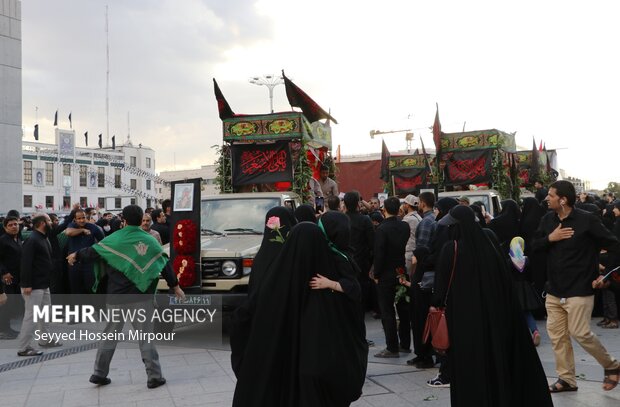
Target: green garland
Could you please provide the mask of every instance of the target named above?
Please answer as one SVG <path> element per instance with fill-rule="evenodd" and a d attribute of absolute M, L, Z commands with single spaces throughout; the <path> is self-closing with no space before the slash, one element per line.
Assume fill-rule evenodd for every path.
<path fill-rule="evenodd" d="M 518 202 L 520 201 L 520 189 L 517 180 L 510 177 L 507 173 L 507 169 L 504 163 L 503 157 L 504 153 L 500 145 L 499 148 L 493 151 L 492 166 L 492 187 L 497 190 L 502 199 L 512 199 Z"/>
<path fill-rule="evenodd" d="M 218 158 L 215 162 L 216 168 L 216 175 L 215 182 L 218 186 L 220 190 L 220 193 L 233 193 L 232 178 L 232 163 L 230 146 L 225 144 L 223 145 L 213 145 L 211 148 L 215 149 Z"/>
<path fill-rule="evenodd" d="M 305 140 L 301 140 L 301 147 L 297 157 L 297 161 L 294 165 L 294 177 L 292 190 L 299 195 L 304 203 L 310 202 L 310 191 L 308 188 L 309 182 L 313 175 L 312 169 L 308 162 L 307 155 L 309 147 Z"/>

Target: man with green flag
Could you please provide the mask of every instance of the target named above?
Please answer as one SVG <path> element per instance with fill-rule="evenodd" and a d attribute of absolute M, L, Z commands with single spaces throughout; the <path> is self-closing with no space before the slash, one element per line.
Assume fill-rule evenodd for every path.
<path fill-rule="evenodd" d="M 102 276 L 107 274 L 107 309 L 112 310 L 129 311 L 128 315 L 135 311 L 134 316 L 143 313 L 147 318 L 134 318 L 130 320 L 135 330 L 145 333 L 153 332 L 153 322 L 151 318 L 154 308 L 154 296 L 160 273 L 178 298 L 185 299 L 184 294 L 161 246 L 154 238 L 140 227 L 144 212 L 138 205 L 129 205 L 124 208 L 122 214 L 127 225 L 94 245 L 71 254 L 66 258 L 71 266 L 77 262 L 87 263 L 95 262 L 96 283 L 93 289 L 94 293 Z M 109 339 L 100 341 L 94 367 L 94 372 L 89 381 L 94 384 L 106 385 L 112 382 L 108 377 L 110 363 L 118 341 Z M 140 339 L 139 344 L 142 359 L 146 367 L 148 388 L 155 388 L 165 384 L 166 380 L 162 376 L 158 353 L 153 343 Z M 111 338 L 115 332 L 122 332 L 125 321 L 112 318 L 107 324 L 103 333 L 106 338 Z"/>

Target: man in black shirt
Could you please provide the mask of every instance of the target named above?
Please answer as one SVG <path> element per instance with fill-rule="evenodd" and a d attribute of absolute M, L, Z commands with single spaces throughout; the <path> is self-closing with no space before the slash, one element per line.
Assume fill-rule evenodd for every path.
<path fill-rule="evenodd" d="M 155 209 L 151 214 L 153 222 L 151 228 L 159 233 L 162 241 L 162 245 L 168 244 L 170 240 L 170 227 L 167 221 L 167 216 L 162 209 Z"/>
<path fill-rule="evenodd" d="M 620 377 L 620 363 L 610 355 L 590 328 L 590 322 L 594 301 L 594 281 L 598 278 L 599 253 L 602 248 L 615 252 L 620 251 L 620 242 L 610 231 L 605 228 L 599 218 L 575 207 L 576 194 L 573 184 L 567 181 L 555 181 L 549 188 L 547 199 L 549 207 L 552 211 L 543 217 L 532 244 L 534 249 L 546 252 L 548 272 L 546 307 L 548 315 L 547 328 L 555 355 L 558 380 L 550 386 L 550 392 L 572 391 L 577 390 L 574 357 L 571 341 L 571 336 L 606 369 L 603 390 L 611 390 L 616 386 Z"/>
<path fill-rule="evenodd" d="M 34 333 L 33 310 L 35 305 L 42 308 L 51 305 L 49 285 L 50 281 L 50 274 L 53 268 L 52 249 L 46 235 L 51 231 L 52 225 L 48 214 L 35 214 L 32 220 L 33 231 L 23 245 L 22 250 L 20 277 L 21 292 L 25 302 L 25 311 L 20 334 L 18 338 L 19 350 L 17 354 L 21 356 L 36 356 L 43 353 L 34 349 L 31 345 Z M 43 320 L 39 320 L 39 329 L 42 337 L 47 331 L 47 323 Z M 48 347 L 61 346 L 60 342 L 51 342 L 47 343 L 39 343 L 39 346 Z"/>
<path fill-rule="evenodd" d="M 535 180 L 534 186 L 536 190 L 535 194 L 535 198 L 539 201 L 539 203 L 543 202 L 546 199 L 548 192 L 547 188 L 545 188 L 543 183 L 539 180 Z"/>
<path fill-rule="evenodd" d="M 22 302 L 20 296 L 19 280 L 22 245 L 22 240 L 19 231 L 18 217 L 8 216 L 3 220 L 3 230 L 6 232 L 0 238 L 0 276 L 1 280 L 0 285 L 5 293 L 9 294 L 7 304 L 5 308 L 0 314 L 0 339 L 15 339 L 19 333 L 10 328 L 10 319 L 17 314 L 22 314 L 18 311 L 22 306 Z"/>
<path fill-rule="evenodd" d="M 396 197 L 390 197 L 384 201 L 384 208 L 386 212 L 386 218 L 376 230 L 374 249 L 374 273 L 372 277 L 377 284 L 378 298 L 382 323 L 386 339 L 386 349 L 378 353 L 374 357 L 389 358 L 398 358 L 400 350 L 410 353 L 409 346 L 410 346 L 409 327 L 401 330 L 401 343 L 399 348 L 399 337 L 396 323 L 394 301 L 395 303 L 396 285 L 398 284 L 397 269 L 405 273 L 405 248 L 410 235 L 410 228 L 408 224 L 400 220 L 397 216 L 401 201 Z M 409 321 L 409 315 L 407 306 L 398 307 L 400 321 Z"/>

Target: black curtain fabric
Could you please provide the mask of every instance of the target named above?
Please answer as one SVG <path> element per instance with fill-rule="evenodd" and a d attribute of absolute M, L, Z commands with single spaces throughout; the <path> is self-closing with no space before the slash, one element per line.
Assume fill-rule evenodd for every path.
<path fill-rule="evenodd" d="M 502 208 L 501 212 L 493 219 L 489 222 L 489 227 L 496 235 L 503 250 L 503 254 L 508 254 L 508 249 L 512 238 L 519 235 L 519 224 L 521 216 L 521 212 L 517 203 L 513 200 L 505 200 L 501 202 Z"/>
<path fill-rule="evenodd" d="M 252 184 L 266 184 L 278 182 L 289 182 L 293 181 L 293 174 L 292 161 L 288 141 L 279 141 L 271 144 L 234 144 L 231 146 L 232 164 L 232 170 L 233 186 Z"/>
<path fill-rule="evenodd" d="M 245 302 L 238 307 L 232 315 L 230 336 L 231 354 L 231 363 L 234 373 L 238 374 L 242 364 L 248 337 L 252 327 L 253 312 L 256 306 L 258 292 L 262 281 L 268 269 L 278 256 L 283 246 L 283 243 L 271 241 L 277 234 L 266 226 L 268 219 L 275 216 L 280 219 L 280 225 L 281 234 L 286 238 L 294 226 L 297 222 L 290 209 L 280 206 L 270 209 L 265 216 L 265 224 L 263 238 L 260 248 L 254 259 L 250 275 L 248 291 L 248 296 Z"/>
<path fill-rule="evenodd" d="M 460 152 L 448 153 L 443 157 L 446 162 L 445 171 L 445 185 L 451 185 L 474 184 L 487 182 L 491 181 L 492 157 L 493 150 L 489 149 L 483 150 L 461 151 Z"/>
<path fill-rule="evenodd" d="M 512 286 L 510 273 L 490 230 L 481 228 L 475 221 L 473 210 L 459 205 L 449 212 L 459 222 L 450 227 L 452 239 L 444 245 L 437 270 L 437 296 L 442 297 L 446 292 L 453 264 L 455 241 L 457 241 L 457 254 L 454 275 L 448 298 L 446 315 L 449 329 L 450 345 L 448 356 L 452 369 L 450 392 L 452 407 L 494 407 L 553 406 L 548 388 L 546 377 Z"/>
<path fill-rule="evenodd" d="M 420 187 L 426 183 L 426 169 L 416 169 L 414 170 L 400 171 L 396 172 L 392 171 L 394 182 L 395 194 L 401 194 L 417 192 Z"/>
<path fill-rule="evenodd" d="M 294 212 L 296 218 L 298 222 L 311 222 L 316 223 L 317 221 L 315 213 L 315 209 L 309 204 L 303 204 L 296 208 Z"/>
<path fill-rule="evenodd" d="M 359 310 L 360 304 L 342 293 L 325 290 L 310 290 L 309 280 L 319 273 L 332 280 L 339 280 L 348 270 L 337 266 L 324 234 L 315 223 L 303 222 L 294 227 L 288 237 L 277 260 L 269 268 L 260 288 L 251 331 L 249 335 L 243 363 L 239 372 L 233 403 L 233 407 L 274 406 L 306 407 L 329 406 L 346 406 L 360 397 L 366 371 L 367 353 L 363 324 Z"/>

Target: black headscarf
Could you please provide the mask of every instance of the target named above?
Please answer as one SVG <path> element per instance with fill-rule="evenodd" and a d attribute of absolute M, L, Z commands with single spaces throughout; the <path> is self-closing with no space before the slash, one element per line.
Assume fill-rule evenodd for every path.
<path fill-rule="evenodd" d="M 302 222 L 294 227 L 287 239 L 278 258 L 269 269 L 260 288 L 260 300 L 256 306 L 253 328 L 249 335 L 244 361 L 239 373 L 232 407 L 285 406 L 295 407 L 344 406 L 359 398 L 365 378 L 367 359 L 367 347 L 360 324 L 359 304 L 341 293 L 328 290 L 310 290 L 309 281 L 319 272 L 330 280 L 339 280 L 339 275 L 325 237 L 317 224 Z"/>
<path fill-rule="evenodd" d="M 525 197 L 522 202 L 522 213 L 519 234 L 526 241 L 526 250 L 529 244 L 529 243 L 535 232 L 539 228 L 540 221 L 547 211 L 538 201 L 536 198 L 530 197 Z"/>
<path fill-rule="evenodd" d="M 501 202 L 502 208 L 501 212 L 493 219 L 489 222 L 489 227 L 496 235 L 502 248 L 508 254 L 508 247 L 512 238 L 519 235 L 519 223 L 521 216 L 521 212 L 516 201 L 508 199 Z"/>
<path fill-rule="evenodd" d="M 435 203 L 435 207 L 440 211 L 436 216 L 435 220 L 438 221 L 444 216 L 449 213 L 452 208 L 459 204 L 455 198 L 445 197 L 440 199 Z"/>
<path fill-rule="evenodd" d="M 265 225 L 262 242 L 259 250 L 254 259 L 250 276 L 248 287 L 248 295 L 245 301 L 236 309 L 231 318 L 230 338 L 231 354 L 231 365 L 236 375 L 240 371 L 246 349 L 248 336 L 252 326 L 253 312 L 259 299 L 258 294 L 260 286 L 268 269 L 278 256 L 284 244 L 273 240 L 277 235 L 273 230 L 267 227 L 268 220 L 272 217 L 278 217 L 280 224 L 280 232 L 285 239 L 297 222 L 291 211 L 287 208 L 279 206 L 273 208 L 268 211 L 265 217 Z"/>
<path fill-rule="evenodd" d="M 450 344 L 448 355 L 452 370 L 450 391 L 452 406 L 552 406 L 545 373 L 535 349 L 520 306 L 513 289 L 509 271 L 490 230 L 482 229 L 475 220 L 473 211 L 465 206 L 457 206 L 449 212 L 458 222 L 450 227 L 452 236 L 456 241 L 456 259 L 452 284 L 448 295 L 447 310 Z M 453 267 L 455 241 L 450 241 L 444 245 L 437 270 L 437 286 L 440 296 L 445 294 Z"/>
<path fill-rule="evenodd" d="M 307 204 L 303 204 L 296 208 L 294 212 L 295 217 L 298 222 L 306 222 L 306 221 L 310 222 L 317 223 L 315 212 L 315 209 L 311 205 Z"/>

